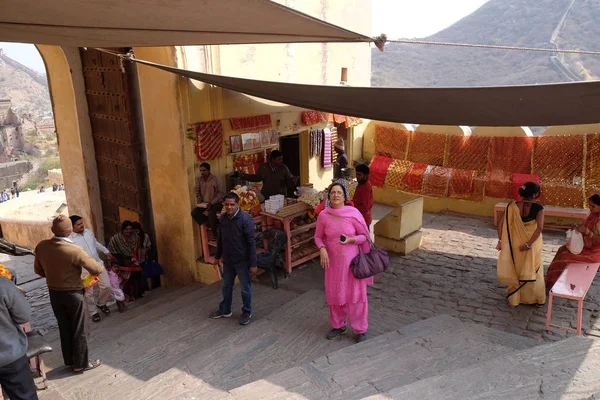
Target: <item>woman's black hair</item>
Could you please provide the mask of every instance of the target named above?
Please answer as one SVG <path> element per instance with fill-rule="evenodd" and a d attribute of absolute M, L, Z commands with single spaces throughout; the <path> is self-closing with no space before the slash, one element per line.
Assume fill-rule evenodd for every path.
<path fill-rule="evenodd" d="M 136 221 L 132 223 L 132 229 L 137 230 L 139 230 L 139 236 L 143 239 L 145 235 L 145 233 L 140 223 Z"/>
<path fill-rule="evenodd" d="M 132 227 L 133 229 L 133 223 L 131 221 L 127 220 L 125 221 L 123 221 L 121 227 L 121 231 L 123 231 L 128 227 Z"/>
<path fill-rule="evenodd" d="M 595 205 L 600 206 L 600 195 L 598 194 L 594 194 L 589 198 L 589 202 L 590 201 L 595 204 Z"/>
<path fill-rule="evenodd" d="M 344 187 L 339 183 L 336 182 L 331 185 L 328 191 L 328 196 L 327 198 L 331 201 L 330 197 L 332 189 L 337 186 L 341 188 L 344 195 L 344 201 L 345 203 L 348 199 L 346 195 L 346 191 Z"/>
<path fill-rule="evenodd" d="M 533 182 L 527 182 L 520 188 L 519 189 L 519 195 L 524 198 L 535 198 L 539 196 L 540 192 L 540 187 L 537 183 Z"/>

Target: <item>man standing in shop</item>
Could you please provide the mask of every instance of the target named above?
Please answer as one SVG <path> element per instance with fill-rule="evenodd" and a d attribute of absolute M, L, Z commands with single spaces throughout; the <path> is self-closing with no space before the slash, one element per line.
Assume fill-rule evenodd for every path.
<path fill-rule="evenodd" d="M 225 196 L 224 205 L 226 213 L 220 217 L 220 229 L 214 263 L 217 267 L 221 260 L 223 265 L 223 282 L 222 291 L 223 299 L 218 309 L 210 314 L 210 319 L 227 318 L 232 316 L 231 307 L 234 283 L 236 275 L 239 279 L 243 304 L 241 317 L 239 321 L 240 325 L 248 325 L 252 314 L 251 301 L 251 284 L 252 276 L 257 274 L 257 263 L 255 237 L 255 225 L 252 217 L 239 209 L 239 196 L 234 193 L 229 193 Z"/>
<path fill-rule="evenodd" d="M 362 214 L 369 229 L 372 220 L 373 193 L 371 184 L 369 181 L 370 168 L 365 164 L 361 164 L 356 167 L 356 176 L 358 183 L 358 185 L 355 191 L 353 199 L 354 205 L 360 212 Z"/>
<path fill-rule="evenodd" d="M 104 267 L 104 261 L 99 257 L 99 252 L 103 254 L 106 259 L 110 259 L 112 257 L 109 250 L 99 242 L 97 240 L 91 230 L 86 229 L 82 217 L 75 215 L 69 216 L 73 226 L 73 232 L 70 237 L 74 244 L 82 248 L 87 254 Z M 98 323 L 101 319 L 98 309 L 108 316 L 110 314 L 110 310 L 107 305 L 111 298 L 112 293 L 108 272 L 104 269 L 99 276 L 99 282 L 86 290 L 85 297 L 86 302 L 89 313 L 93 321 Z M 97 285 L 99 289 L 98 303 L 96 303 L 94 292 Z"/>
<path fill-rule="evenodd" d="M 200 165 L 200 176 L 197 180 L 195 189 L 196 193 L 196 205 L 191 214 L 194 220 L 200 225 L 208 222 L 213 238 L 217 239 L 218 221 L 217 214 L 222 210 L 222 202 L 225 195 L 225 188 L 222 180 L 215 175 L 211 174 L 211 165 L 205 162 Z"/>
<path fill-rule="evenodd" d="M 283 154 L 278 150 L 273 150 L 270 154 L 268 163 L 263 164 L 259 169 L 256 174 L 240 174 L 241 178 L 253 182 L 263 182 L 261 192 L 265 199 L 267 199 L 271 196 L 281 194 L 287 197 L 292 196 L 294 192 L 295 184 L 289 169 L 283 162 Z"/>

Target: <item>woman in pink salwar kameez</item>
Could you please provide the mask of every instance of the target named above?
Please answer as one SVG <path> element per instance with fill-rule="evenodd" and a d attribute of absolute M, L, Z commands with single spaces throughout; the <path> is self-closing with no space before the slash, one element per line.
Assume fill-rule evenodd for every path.
<path fill-rule="evenodd" d="M 325 292 L 330 311 L 330 322 L 333 329 L 326 336 L 330 340 L 347 333 L 346 321 L 348 317 L 350 325 L 358 334 L 357 341 L 361 342 L 367 339 L 368 317 L 367 285 L 372 285 L 374 278 L 356 279 L 350 269 L 350 262 L 358 253 L 361 245 L 361 251 L 368 253 L 370 249 L 368 238 L 369 233 L 363 217 L 356 208 L 343 204 L 349 195 L 340 184 L 335 184 L 330 187 L 328 196 L 331 204 L 321 212 L 318 218 L 314 240 L 320 251 L 321 264 L 325 271 Z"/>

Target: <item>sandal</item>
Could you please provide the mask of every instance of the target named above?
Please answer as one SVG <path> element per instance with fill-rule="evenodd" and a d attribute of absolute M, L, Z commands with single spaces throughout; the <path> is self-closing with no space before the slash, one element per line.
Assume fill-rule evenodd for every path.
<path fill-rule="evenodd" d="M 98 306 L 98 307 L 105 315 L 109 315 L 110 313 L 110 308 L 109 310 L 108 306 L 104 305 L 102 306 Z"/>
<path fill-rule="evenodd" d="M 101 320 L 101 316 L 97 313 L 95 313 L 92 317 L 92 321 L 95 322 L 100 322 Z"/>
<path fill-rule="evenodd" d="M 93 362 L 89 362 L 87 367 L 83 368 L 76 369 L 72 369 L 72 372 L 76 374 L 81 374 L 85 371 L 88 371 L 96 368 L 100 366 L 101 365 L 101 361 L 99 360 L 97 360 Z"/>

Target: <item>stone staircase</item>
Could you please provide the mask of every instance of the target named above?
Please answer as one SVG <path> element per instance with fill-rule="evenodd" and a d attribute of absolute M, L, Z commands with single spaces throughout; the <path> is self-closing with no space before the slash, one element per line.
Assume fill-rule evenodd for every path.
<path fill-rule="evenodd" d="M 373 306 L 370 315 L 370 340 L 356 345 L 354 335 L 349 334 L 339 340 L 328 341 L 323 338 L 329 328 L 327 307 L 321 290 L 312 290 L 301 294 L 256 284 L 253 295 L 253 322 L 245 327 L 238 326 L 237 319 L 208 320 L 207 316 L 220 301 L 220 285 L 203 287 L 193 286 L 165 293 L 120 315 L 112 315 L 94 327 L 90 346 L 92 355 L 102 358 L 104 366 L 75 377 L 61 366 L 60 351 L 54 351 L 47 363 L 56 369 L 50 372 L 50 389 L 40 392 L 40 399 L 186 399 L 374 399 L 520 399 L 589 398 L 600 391 L 600 381 L 596 377 L 600 342 L 578 337 L 547 345 L 540 345 L 532 339 L 503 332 L 443 315 L 412 323 L 398 315 L 385 314 Z M 234 318 L 241 306 L 236 286 Z"/>

